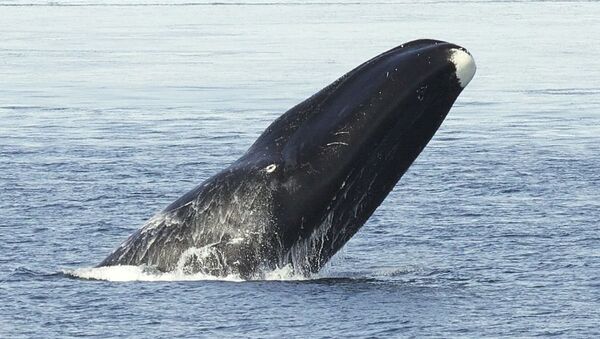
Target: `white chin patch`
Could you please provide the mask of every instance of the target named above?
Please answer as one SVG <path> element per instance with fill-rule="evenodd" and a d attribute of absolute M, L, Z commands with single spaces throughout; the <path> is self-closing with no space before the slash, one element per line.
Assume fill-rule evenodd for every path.
<path fill-rule="evenodd" d="M 455 64 L 456 70 L 456 77 L 458 78 L 460 86 L 463 88 L 471 81 L 476 71 L 476 66 L 474 60 L 470 54 L 462 50 L 458 49 L 451 49 L 449 60 Z"/>

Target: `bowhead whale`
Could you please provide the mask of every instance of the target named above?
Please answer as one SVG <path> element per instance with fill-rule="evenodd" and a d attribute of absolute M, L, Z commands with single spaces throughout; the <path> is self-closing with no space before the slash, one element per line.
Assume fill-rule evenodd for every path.
<path fill-rule="evenodd" d="M 458 96 L 474 75 L 476 67 L 471 55 L 462 47 L 442 41 L 416 40 L 394 48 L 367 61 L 285 113 L 272 123 L 241 158 L 178 199 L 152 218 L 98 265 L 147 265 L 162 271 L 182 270 L 188 273 L 200 272 L 218 276 L 234 274 L 247 279 L 260 278 L 268 271 L 287 266 L 297 273 L 308 275 L 318 271 L 361 227 L 385 198 L 430 140 L 444 119 Z"/>

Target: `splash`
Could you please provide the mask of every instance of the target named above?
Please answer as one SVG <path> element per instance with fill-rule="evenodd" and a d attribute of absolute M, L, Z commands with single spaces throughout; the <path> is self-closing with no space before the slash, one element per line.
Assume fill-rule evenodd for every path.
<path fill-rule="evenodd" d="M 201 273 L 193 274 L 189 274 L 182 271 L 162 272 L 148 266 L 118 265 L 116 266 L 94 267 L 88 267 L 71 270 L 64 270 L 63 273 L 78 278 L 92 280 L 102 280 L 119 282 L 136 281 L 183 281 L 208 280 L 242 281 L 242 279 L 235 276 L 217 277 Z"/>
<path fill-rule="evenodd" d="M 225 276 L 218 276 L 202 273 L 195 273 L 191 274 L 181 269 L 169 272 L 162 272 L 152 267 L 148 266 L 119 265 L 115 266 L 91 267 L 80 268 L 71 270 L 62 270 L 64 274 L 77 278 L 89 280 L 101 280 L 117 282 L 143 281 L 220 281 L 241 282 L 246 280 L 237 275 L 233 274 Z M 254 280 L 291 281 L 312 279 L 296 273 L 290 265 L 267 272 L 264 272 L 260 279 L 251 279 Z"/>

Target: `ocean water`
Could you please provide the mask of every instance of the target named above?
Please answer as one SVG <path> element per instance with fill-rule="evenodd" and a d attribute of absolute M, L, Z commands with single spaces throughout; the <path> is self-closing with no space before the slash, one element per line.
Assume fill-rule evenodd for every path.
<path fill-rule="evenodd" d="M 599 1 L 506 1 L 292 2 L 99 1 L 83 0 L 33 1 L 0 1 L 0 338 L 103 337 L 499 337 L 563 336 L 588 338 L 600 336 L 600 17 Z M 137 267 L 91 269 L 157 211 L 240 156 L 266 126 L 280 114 L 367 59 L 397 45 L 418 38 L 434 38 L 457 43 L 471 50 L 479 70 L 432 141 L 370 220 L 321 273 L 306 280 L 281 270 L 260 281 L 151 273 Z"/>

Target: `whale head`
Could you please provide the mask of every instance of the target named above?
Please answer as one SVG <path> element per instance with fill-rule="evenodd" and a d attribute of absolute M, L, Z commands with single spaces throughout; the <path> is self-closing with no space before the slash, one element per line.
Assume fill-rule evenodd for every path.
<path fill-rule="evenodd" d="M 432 40 L 418 40 L 397 47 L 362 64 L 313 96 L 291 109 L 270 125 L 240 160 L 234 166 L 259 173 L 273 192 L 276 223 L 279 227 L 283 253 L 280 265 L 290 263 L 300 270 L 313 272 L 317 270 L 357 232 L 387 195 L 433 136 L 461 92 L 474 76 L 476 68 L 473 58 L 464 48 L 450 43 Z"/>

